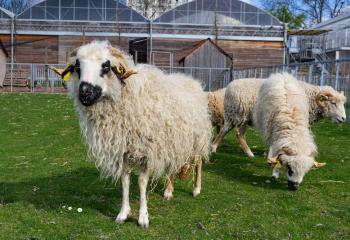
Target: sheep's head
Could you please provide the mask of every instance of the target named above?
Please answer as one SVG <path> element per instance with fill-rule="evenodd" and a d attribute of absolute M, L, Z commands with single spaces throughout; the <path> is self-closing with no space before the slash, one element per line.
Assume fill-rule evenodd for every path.
<path fill-rule="evenodd" d="M 112 47 L 106 42 L 92 42 L 92 43 L 79 47 L 70 54 L 70 57 L 66 68 L 61 70 L 52 68 L 57 73 L 61 75 L 64 80 L 70 79 L 73 89 L 73 94 L 78 94 L 78 97 L 81 104 L 85 106 L 90 106 L 96 103 L 101 98 L 105 97 L 114 99 L 118 99 L 121 95 L 121 91 L 127 80 L 131 75 L 136 73 L 136 71 L 132 69 L 133 63 L 129 60 L 127 56 L 118 49 Z"/>
<path fill-rule="evenodd" d="M 311 155 L 299 154 L 287 148 L 282 148 L 282 149 L 277 156 L 271 157 L 267 160 L 269 164 L 274 167 L 280 168 L 287 173 L 288 181 L 288 188 L 291 190 L 297 190 L 307 172 L 314 166 L 317 167 L 322 167 L 315 165 L 314 158 L 312 154 Z"/>
<path fill-rule="evenodd" d="M 335 90 L 330 87 L 326 87 L 316 96 L 316 100 L 318 105 L 322 110 L 323 116 L 327 118 L 331 118 L 334 121 L 341 123 L 345 122 L 346 120 L 345 106 L 346 98 L 343 91 L 339 92 Z"/>

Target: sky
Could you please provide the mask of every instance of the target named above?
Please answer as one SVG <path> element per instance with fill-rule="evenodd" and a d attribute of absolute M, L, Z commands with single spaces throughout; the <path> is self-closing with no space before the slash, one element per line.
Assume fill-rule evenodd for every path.
<path fill-rule="evenodd" d="M 260 0 L 243 0 L 241 1 L 246 2 L 255 6 L 259 7 L 260 5 Z"/>

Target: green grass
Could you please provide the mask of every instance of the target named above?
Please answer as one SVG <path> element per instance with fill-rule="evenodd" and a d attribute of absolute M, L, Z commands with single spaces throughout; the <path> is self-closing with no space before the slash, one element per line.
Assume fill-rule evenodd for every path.
<path fill-rule="evenodd" d="M 173 201 L 162 200 L 163 181 L 159 181 L 158 185 L 148 195 L 149 202 L 150 228 L 144 231 L 137 226 L 137 215 L 139 198 L 136 175 L 132 179 L 131 201 L 133 214 L 131 220 L 122 225 L 115 224 L 114 220 L 120 208 L 121 188 L 119 183 L 113 185 L 110 180 L 101 179 L 93 163 L 86 161 L 86 153 L 80 137 L 78 121 L 71 102 L 66 95 L 1 94 L 0 102 L 0 239 L 162 239 L 350 239 L 350 124 L 340 126 L 327 122 L 316 124 L 313 129 L 319 149 L 318 162 L 327 162 L 327 166 L 321 169 L 310 171 L 306 176 L 299 190 L 295 192 L 288 191 L 285 177 L 274 183 L 266 183 L 272 172 L 266 165 L 263 155 L 265 147 L 258 135 L 251 128 L 248 133 L 248 141 L 257 157 L 253 159 L 247 158 L 238 147 L 237 142 L 231 134 L 226 138 L 218 153 L 213 155 L 210 163 L 205 165 L 203 171 L 203 187 L 202 194 L 196 198 L 191 197 L 192 185 L 191 181 L 176 181 Z M 72 212 L 62 208 L 63 205 L 73 206 Z M 75 210 L 79 207 L 84 208 L 81 214 Z"/>

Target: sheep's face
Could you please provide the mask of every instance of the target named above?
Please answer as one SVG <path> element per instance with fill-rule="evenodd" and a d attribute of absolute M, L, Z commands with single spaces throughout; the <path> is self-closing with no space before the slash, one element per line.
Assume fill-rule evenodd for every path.
<path fill-rule="evenodd" d="M 269 160 L 271 165 L 274 165 L 272 166 L 276 167 L 277 163 L 283 172 L 284 170 L 287 174 L 288 180 L 288 188 L 291 190 L 297 190 L 303 179 L 305 175 L 314 165 L 314 158 L 311 156 L 304 155 L 300 154 L 294 155 L 289 155 L 289 154 L 285 152 L 281 152 L 278 156 Z"/>
<path fill-rule="evenodd" d="M 324 117 L 329 118 L 336 122 L 341 123 L 345 122 L 346 120 L 345 106 L 346 98 L 344 94 L 344 92 L 338 92 L 332 89 L 328 89 L 318 94 L 317 98 L 317 102 L 318 104 L 321 108 L 323 112 Z"/>
<path fill-rule="evenodd" d="M 98 102 L 101 99 L 110 99 L 117 100 L 120 98 L 123 86 L 127 77 L 137 72 L 129 69 L 128 61 L 120 50 L 113 48 L 106 42 L 92 42 L 92 43 L 82 46 L 74 51 L 71 55 L 68 66 L 66 68 L 61 74 L 64 79 L 68 75 L 72 85 L 73 93 L 78 95 L 79 102 L 86 107 L 91 106 Z"/>

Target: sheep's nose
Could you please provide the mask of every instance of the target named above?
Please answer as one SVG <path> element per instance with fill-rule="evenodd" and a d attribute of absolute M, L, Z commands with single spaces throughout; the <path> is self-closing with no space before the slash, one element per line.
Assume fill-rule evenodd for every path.
<path fill-rule="evenodd" d="M 81 103 L 85 106 L 90 106 L 94 104 L 100 97 L 102 93 L 102 91 L 101 87 L 92 85 L 92 84 L 85 82 L 81 82 L 79 86 L 79 99 Z"/>
<path fill-rule="evenodd" d="M 288 188 L 293 191 L 297 190 L 299 186 L 299 183 L 292 181 L 288 181 Z"/>
<path fill-rule="evenodd" d="M 337 120 L 339 123 L 344 123 L 346 121 L 346 117 L 338 117 Z"/>

